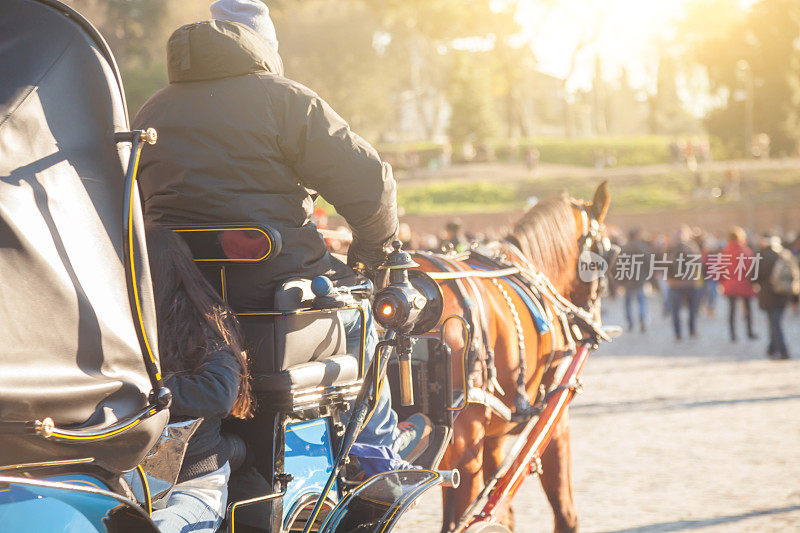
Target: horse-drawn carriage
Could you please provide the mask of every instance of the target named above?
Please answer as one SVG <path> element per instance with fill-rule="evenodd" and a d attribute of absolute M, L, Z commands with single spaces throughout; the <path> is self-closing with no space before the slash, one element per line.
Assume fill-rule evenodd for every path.
<path fill-rule="evenodd" d="M 334 288 L 328 279 L 292 280 L 279 287 L 272 308 L 236 313 L 248 343 L 258 410 L 254 420 L 224 422 L 233 452 L 231 485 L 224 527 L 234 531 L 387 531 L 421 495 L 434 486 L 458 487 L 458 470 L 467 466 L 469 505 L 460 505 L 445 527 L 461 529 L 499 520 L 522 480 L 539 461 L 572 394 L 589 349 L 605 336 L 590 313 L 561 295 L 562 289 L 531 267 L 527 241 L 521 236 L 516 242 L 460 257 L 404 253 L 398 243 L 389 258 L 390 284 L 372 296 L 375 317 L 386 333 L 371 358 L 346 351 L 342 312 L 362 311 L 356 299 L 371 296 L 370 283 Z M 75 11 L 54 0 L 5 0 L 0 6 L 0 278 L 3 326 L 0 383 L 0 522 L 4 531 L 155 531 L 148 514 L 175 482 L 187 441 L 197 421 L 169 424 L 170 393 L 161 376 L 147 248 L 136 176 L 139 154 L 158 139 L 155 130 L 130 131 L 121 79 L 112 55 L 101 35 Z M 383 377 L 388 373 L 400 416 L 413 405 L 436 423 L 427 449 L 415 462 L 416 468 L 390 470 L 355 483 L 345 468 L 353 442 L 375 404 Z M 201 270 L 224 299 L 229 267 L 268 261 L 280 253 L 280 235 L 267 226 L 232 222 L 171 228 L 187 242 Z M 473 463 L 464 462 L 464 422 L 481 420 L 519 435 L 507 458 L 494 464 L 477 492 Z M 594 249 L 607 201 L 601 212 L 573 203 L 577 227 L 565 240 L 578 251 Z M 243 239 L 256 243 L 260 253 L 246 258 L 230 253 L 230 243 Z M 498 346 L 510 344 L 498 324 L 509 322 L 517 348 L 506 353 Z M 573 282 L 576 265 L 559 284 Z M 586 301 L 597 302 L 596 291 Z"/>

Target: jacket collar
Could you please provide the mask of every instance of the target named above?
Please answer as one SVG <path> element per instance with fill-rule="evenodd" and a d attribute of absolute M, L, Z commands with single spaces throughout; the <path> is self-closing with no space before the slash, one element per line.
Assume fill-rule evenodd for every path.
<path fill-rule="evenodd" d="M 173 33 L 168 42 L 167 47 L 169 81 L 173 83 L 218 79 L 260 72 L 268 72 L 278 75 L 283 75 L 283 65 L 277 51 L 266 40 L 244 24 L 228 21 L 210 20 L 182 26 Z"/>

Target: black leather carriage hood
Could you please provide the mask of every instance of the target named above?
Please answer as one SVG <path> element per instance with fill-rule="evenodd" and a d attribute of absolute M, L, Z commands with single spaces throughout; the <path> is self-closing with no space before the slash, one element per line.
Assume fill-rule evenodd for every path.
<path fill-rule="evenodd" d="M 189 24 L 178 28 L 171 36 L 167 45 L 169 83 L 219 79 L 265 71 L 283 76 L 283 65 L 278 52 L 259 35 L 244 24 L 228 21 L 210 20 Z"/>

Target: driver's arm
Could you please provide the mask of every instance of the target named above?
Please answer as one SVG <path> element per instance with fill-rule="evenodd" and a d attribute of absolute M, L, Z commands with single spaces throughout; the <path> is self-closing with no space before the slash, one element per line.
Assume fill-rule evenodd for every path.
<path fill-rule="evenodd" d="M 360 260 L 370 268 L 385 258 L 384 248 L 396 235 L 398 227 L 396 185 L 390 165 L 383 163 L 374 148 L 359 136 L 350 131 L 348 124 L 324 101 L 304 86 L 287 80 L 283 85 L 287 91 L 281 102 L 272 102 L 272 109 L 281 113 L 276 117 L 280 132 L 278 141 L 281 151 L 296 173 L 302 185 L 318 192 L 345 218 L 353 232 L 352 248 Z"/>

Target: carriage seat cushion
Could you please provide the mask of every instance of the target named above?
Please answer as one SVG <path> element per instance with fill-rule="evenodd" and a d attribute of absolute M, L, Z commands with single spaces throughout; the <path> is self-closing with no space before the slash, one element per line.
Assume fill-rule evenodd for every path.
<path fill-rule="evenodd" d="M 256 393 L 298 391 L 302 390 L 344 384 L 358 379 L 358 363 L 356 358 L 350 355 L 338 355 L 319 361 L 315 361 L 295 365 L 279 372 L 257 375 L 253 379 L 253 387 Z"/>
<path fill-rule="evenodd" d="M 338 312 L 310 311 L 304 313 L 279 316 L 272 315 L 238 316 L 244 335 L 251 363 L 251 374 L 256 375 L 278 373 L 298 365 L 310 362 L 323 361 L 329 358 L 347 354 L 345 329 Z"/>

